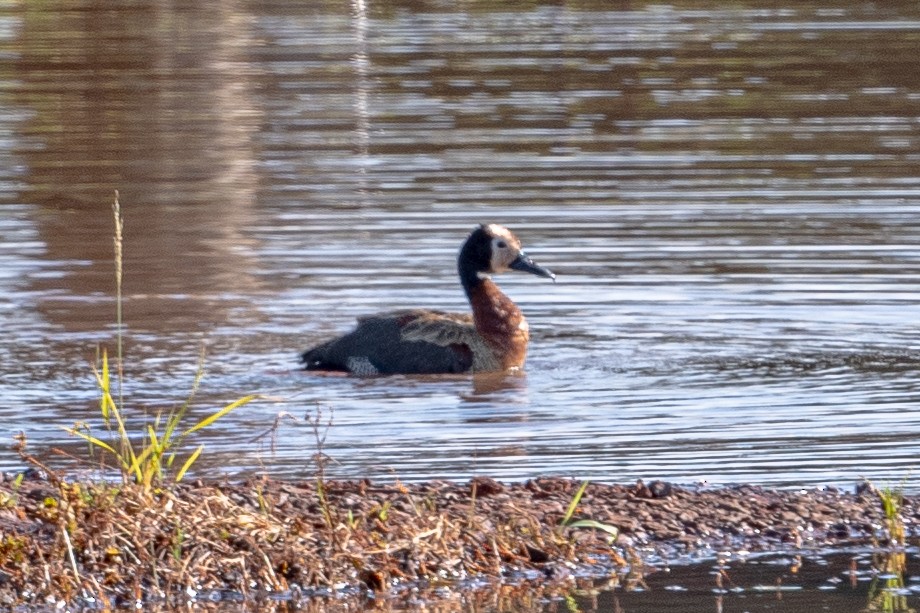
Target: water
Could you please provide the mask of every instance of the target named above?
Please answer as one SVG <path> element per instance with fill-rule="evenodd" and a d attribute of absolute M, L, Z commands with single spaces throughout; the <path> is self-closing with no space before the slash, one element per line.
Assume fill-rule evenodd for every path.
<path fill-rule="evenodd" d="M 816 610 L 837 611 L 910 611 L 917 604 L 918 583 L 913 578 L 901 579 L 879 570 L 884 560 L 881 555 L 838 553 L 833 554 L 773 555 L 656 569 L 641 581 L 617 580 L 608 589 L 575 591 L 571 598 L 582 612 L 607 611 L 628 611 L 637 613 L 671 611 L 715 612 L 728 611 L 780 611 L 788 613 L 805 613 Z M 544 607 L 545 611 L 564 610 L 560 607 Z"/>
<path fill-rule="evenodd" d="M 570 581 L 547 586 L 534 577 L 510 579 L 501 586 L 474 580 L 455 586 L 441 585 L 399 586 L 390 595 L 370 597 L 362 589 L 346 589 L 335 593 L 321 588 L 313 592 L 286 592 L 258 600 L 259 609 L 272 612 L 288 610 L 344 612 L 355 611 L 471 611 L 539 613 L 628 611 L 632 613 L 670 612 L 719 613 L 726 611 L 779 611 L 785 613 L 809 613 L 816 610 L 846 612 L 878 611 L 911 612 L 920 601 L 920 581 L 907 570 L 901 575 L 883 570 L 889 559 L 881 552 L 835 550 L 799 553 L 774 553 L 724 557 L 690 564 L 661 564 L 645 567 L 642 574 L 626 571 L 601 578 L 586 576 L 575 570 Z M 196 610 L 245 611 L 246 602 L 239 592 L 197 591 L 194 603 Z M 145 608 L 155 611 L 175 610 L 154 602 Z M 915 557 L 907 553 L 906 564 L 910 568 L 917 562 Z"/>
<path fill-rule="evenodd" d="M 90 366 L 99 343 L 114 351 L 115 314 L 110 201 L 118 188 L 125 214 L 126 399 L 149 413 L 180 405 L 193 380 L 200 345 L 207 345 L 206 374 L 194 408 L 198 417 L 244 393 L 262 392 L 273 399 L 239 409 L 203 434 L 202 474 L 264 472 L 288 479 L 311 475 L 316 432 L 301 419 L 321 406 L 330 476 L 412 480 L 487 475 L 508 480 L 555 474 L 609 481 L 746 482 L 785 487 L 825 484 L 849 487 L 862 476 L 918 489 L 915 459 L 920 451 L 918 292 L 920 285 L 920 88 L 920 6 L 912 2 L 631 3 L 626 11 L 601 1 L 504 7 L 429 1 L 393 4 L 223 2 L 217 9 L 99 2 L 0 6 L 0 388 L 3 437 L 26 432 L 31 451 L 56 466 L 75 467 L 53 447 L 83 458 L 84 448 L 59 428 L 95 417 L 96 397 Z M 458 247 L 476 222 L 511 226 L 534 258 L 558 274 L 558 283 L 515 274 L 499 280 L 530 319 L 532 342 L 526 376 L 347 379 L 297 371 L 296 352 L 350 327 L 356 316 L 390 307 L 467 308 L 453 264 Z M 302 421 L 284 420 L 273 445 L 262 434 L 285 411 Z M 7 446 L 0 446 L 0 469 L 15 470 L 22 464 Z"/>

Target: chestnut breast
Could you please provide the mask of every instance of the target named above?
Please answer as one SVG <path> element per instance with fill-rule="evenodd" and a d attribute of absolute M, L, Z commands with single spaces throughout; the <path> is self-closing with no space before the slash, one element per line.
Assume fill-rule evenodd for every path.
<path fill-rule="evenodd" d="M 529 334 L 527 322 L 522 313 L 512 300 L 502 293 L 496 284 L 489 279 L 484 279 L 472 289 L 470 299 L 475 327 L 479 334 L 492 350 L 495 355 L 496 361 L 500 363 L 503 370 L 522 367 L 525 361 Z"/>

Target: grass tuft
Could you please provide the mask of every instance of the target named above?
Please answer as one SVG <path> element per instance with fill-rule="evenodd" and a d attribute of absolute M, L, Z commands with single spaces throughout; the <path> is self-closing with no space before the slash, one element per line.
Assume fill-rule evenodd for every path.
<path fill-rule="evenodd" d="M 107 351 L 103 349 L 92 368 L 97 387 L 100 394 L 99 408 L 101 417 L 109 434 L 110 443 L 92 434 L 88 426 L 81 422 L 64 430 L 85 440 L 89 446 L 114 459 L 124 481 L 133 481 L 147 491 L 167 480 L 169 473 L 175 482 L 181 481 L 204 451 L 204 445 L 198 445 L 182 462 L 178 469 L 174 468 L 179 455 L 192 435 L 205 429 L 234 410 L 261 397 L 256 394 L 246 395 L 226 405 L 189 426 L 185 426 L 192 403 L 204 374 L 204 349 L 200 355 L 196 372 L 191 389 L 184 402 L 164 415 L 160 413 L 151 421 L 145 418 L 142 422 L 139 435 L 131 436 L 126 419 L 126 408 L 121 389 L 124 377 L 122 285 L 123 277 L 123 219 L 117 190 L 113 206 L 115 226 L 114 244 L 116 291 L 116 376 L 112 374 Z"/>
<path fill-rule="evenodd" d="M 879 549 L 873 553 L 873 566 L 878 572 L 869 586 L 868 604 L 864 610 L 871 611 L 875 610 L 910 613 L 916 610 L 907 605 L 905 576 L 907 569 L 907 555 L 904 547 L 906 543 L 906 527 L 901 513 L 904 502 L 904 487 L 908 478 L 906 475 L 897 486 L 887 486 L 877 489 L 867 478 L 865 481 L 878 497 L 884 519 L 884 523 L 888 539 L 888 548 Z"/>
<path fill-rule="evenodd" d="M 589 484 L 589 480 L 584 480 L 581 485 L 571 500 L 565 514 L 560 522 L 558 529 L 559 532 L 566 528 L 581 528 L 598 530 L 607 533 L 611 541 L 616 539 L 619 534 L 619 530 L 616 526 L 590 519 L 572 520 L 579 504 Z"/>
<path fill-rule="evenodd" d="M 899 546 L 904 545 L 906 533 L 904 524 L 901 514 L 901 509 L 904 497 L 903 492 L 903 483 L 896 487 L 885 487 L 880 489 L 878 493 L 886 521 L 886 525 L 889 537 L 893 545 Z"/>

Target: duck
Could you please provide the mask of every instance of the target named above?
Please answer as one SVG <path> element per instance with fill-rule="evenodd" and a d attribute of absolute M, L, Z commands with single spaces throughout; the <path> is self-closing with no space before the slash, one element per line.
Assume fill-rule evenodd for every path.
<path fill-rule="evenodd" d="M 529 340 L 529 327 L 521 309 L 492 281 L 492 275 L 513 271 L 525 272 L 555 281 L 555 275 L 526 255 L 518 238 L 506 227 L 496 224 L 481 224 L 471 232 L 461 247 L 457 260 L 459 278 L 471 308 L 471 313 L 455 313 L 425 309 L 405 309 L 359 317 L 354 330 L 301 352 L 300 360 L 305 370 L 345 372 L 360 376 L 407 374 L 435 374 L 515 371 L 523 369 Z"/>

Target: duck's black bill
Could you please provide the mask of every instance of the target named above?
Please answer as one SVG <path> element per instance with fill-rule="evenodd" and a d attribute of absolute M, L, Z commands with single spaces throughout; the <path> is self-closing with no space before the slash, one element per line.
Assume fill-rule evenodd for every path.
<path fill-rule="evenodd" d="M 527 272 L 538 276 L 555 280 L 555 275 L 549 270 L 537 264 L 529 257 L 522 253 L 510 264 L 510 268 L 518 271 Z"/>

